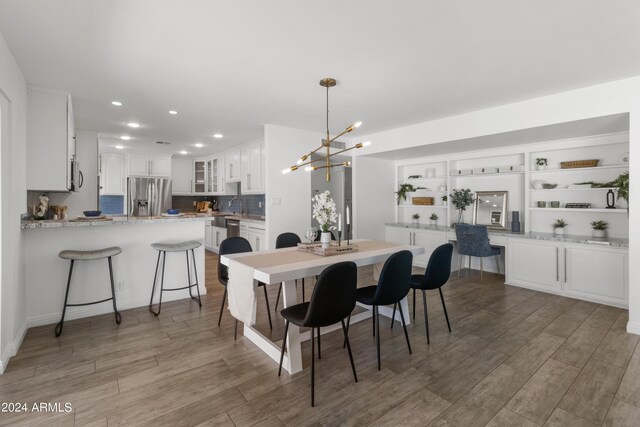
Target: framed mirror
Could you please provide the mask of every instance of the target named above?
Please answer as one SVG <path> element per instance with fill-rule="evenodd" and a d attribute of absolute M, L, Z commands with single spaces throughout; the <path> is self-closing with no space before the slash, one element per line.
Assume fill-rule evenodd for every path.
<path fill-rule="evenodd" d="M 508 191 L 479 191 L 475 193 L 473 213 L 473 225 L 486 225 L 488 228 L 501 230 L 506 229 L 507 223 Z"/>

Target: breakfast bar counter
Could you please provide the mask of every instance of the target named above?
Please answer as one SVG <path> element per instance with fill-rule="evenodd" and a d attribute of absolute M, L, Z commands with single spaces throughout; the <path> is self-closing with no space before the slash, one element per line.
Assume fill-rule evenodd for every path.
<path fill-rule="evenodd" d="M 112 259 L 118 309 L 122 311 L 131 308 L 148 306 L 158 254 L 150 245 L 157 242 L 180 242 L 192 240 L 203 244 L 194 251 L 200 293 L 206 294 L 204 252 L 205 222 L 212 218 L 207 215 L 185 215 L 178 217 L 143 217 L 139 218 L 115 217 L 107 221 L 23 221 L 22 226 L 25 239 L 25 291 L 27 303 L 27 327 L 58 323 L 61 315 L 69 266 L 69 262 L 58 257 L 58 253 L 63 250 L 92 250 L 116 246 L 122 248 L 122 253 Z M 69 302 L 99 300 L 111 296 L 106 261 L 82 261 L 74 269 Z M 187 285 L 187 274 L 184 254 L 170 254 L 166 257 L 165 288 L 181 287 Z M 113 312 L 110 302 L 89 306 L 67 308 L 66 320 Z M 163 296 L 163 302 L 190 297 L 187 289 L 168 293 Z M 127 313 L 123 313 L 123 322 L 127 321 Z M 163 313 L 159 316 L 170 316 L 169 312 Z"/>

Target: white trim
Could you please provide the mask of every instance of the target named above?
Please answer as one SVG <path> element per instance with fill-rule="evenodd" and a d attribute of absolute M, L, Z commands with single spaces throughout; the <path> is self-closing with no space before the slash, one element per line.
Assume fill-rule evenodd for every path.
<path fill-rule="evenodd" d="M 627 324 L 627 332 L 633 334 L 640 335 L 640 322 L 633 322 L 629 321 Z"/>
<path fill-rule="evenodd" d="M 16 355 L 26 335 L 27 329 L 26 322 L 24 322 L 16 335 L 14 342 L 10 345 L 8 347 L 2 355 L 0 359 L 0 375 L 4 372 L 11 358 Z"/>

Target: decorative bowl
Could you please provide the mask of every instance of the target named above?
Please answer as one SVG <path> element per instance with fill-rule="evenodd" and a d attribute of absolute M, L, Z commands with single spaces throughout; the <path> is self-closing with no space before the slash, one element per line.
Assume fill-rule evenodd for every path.
<path fill-rule="evenodd" d="M 167 214 L 172 215 L 177 215 L 181 212 L 180 211 L 179 209 L 168 209 L 167 212 Z"/>
<path fill-rule="evenodd" d="M 543 185 L 542 183 L 542 188 L 545 189 L 555 189 L 558 185 L 559 184 L 545 183 Z"/>
<path fill-rule="evenodd" d="M 84 216 L 89 217 L 96 217 L 101 215 L 101 210 L 90 210 L 88 211 L 83 211 Z"/>

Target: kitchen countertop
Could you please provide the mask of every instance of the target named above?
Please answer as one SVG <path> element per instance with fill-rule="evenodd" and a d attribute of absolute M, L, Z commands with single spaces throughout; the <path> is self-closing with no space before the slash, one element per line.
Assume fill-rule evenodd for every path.
<path fill-rule="evenodd" d="M 600 238 L 596 238 L 586 235 L 572 235 L 568 234 L 562 235 L 558 235 L 551 233 L 532 232 L 524 233 L 525 232 L 516 233 L 506 230 L 502 231 L 498 230 L 488 230 L 489 236 L 502 236 L 507 237 L 528 239 L 552 241 L 568 243 L 588 244 L 592 245 L 614 247 L 625 248 L 629 247 L 629 238 L 616 238 L 610 237 Z M 387 223 L 384 225 L 395 227 L 413 229 L 427 230 L 456 233 L 454 229 L 447 226 L 431 226 L 424 224 L 416 225 L 412 223 Z"/>
<path fill-rule="evenodd" d="M 166 217 L 162 216 L 150 217 L 128 217 L 123 215 L 119 216 L 108 216 L 112 221 L 103 221 L 99 220 L 91 221 L 47 220 L 22 220 L 21 225 L 21 229 L 34 229 L 47 228 L 70 227 L 105 226 L 128 225 L 159 223 L 170 223 L 192 221 L 199 221 L 211 219 L 211 215 L 207 214 L 185 214 L 184 216 L 176 217 Z"/>

